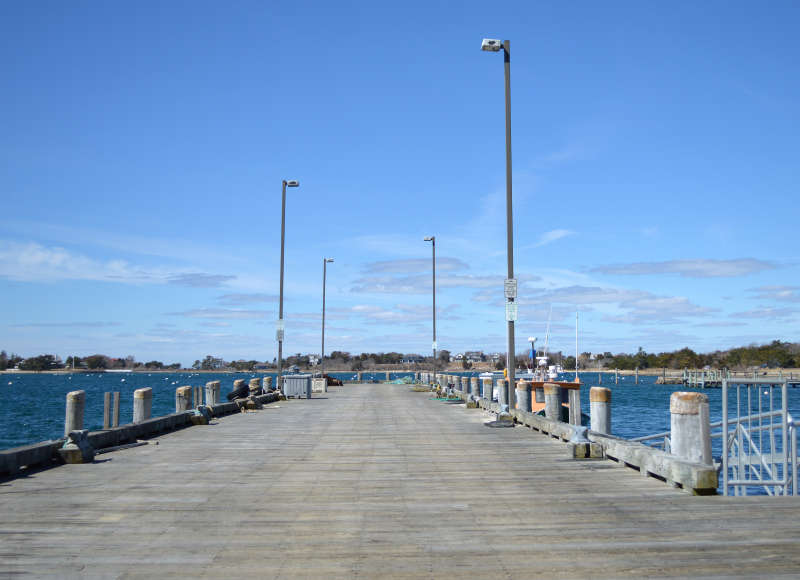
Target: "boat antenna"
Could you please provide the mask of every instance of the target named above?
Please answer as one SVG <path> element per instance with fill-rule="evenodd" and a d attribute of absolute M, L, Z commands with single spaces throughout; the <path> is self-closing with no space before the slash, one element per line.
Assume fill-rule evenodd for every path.
<path fill-rule="evenodd" d="M 544 355 L 546 356 L 548 355 L 549 347 L 548 349 L 549 340 L 550 328 L 552 312 L 552 303 L 549 310 L 548 319 L 546 330 L 545 344 L 544 351 Z"/>

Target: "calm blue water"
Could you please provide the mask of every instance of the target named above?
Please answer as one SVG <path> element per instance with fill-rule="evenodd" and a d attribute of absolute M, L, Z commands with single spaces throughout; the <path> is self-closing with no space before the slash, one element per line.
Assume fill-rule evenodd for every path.
<path fill-rule="evenodd" d="M 67 375 L 39 374 L 0 374 L 0 407 L 2 414 L 0 425 L 0 449 L 61 437 L 63 433 L 66 393 L 75 390 L 86 390 L 87 400 L 84 428 L 94 430 L 102 428 L 103 410 L 103 392 L 120 391 L 120 425 L 132 421 L 133 390 L 150 386 L 153 390 L 153 417 L 174 412 L 174 392 L 178 386 L 204 386 L 207 381 L 221 380 L 223 396 L 231 390 L 234 380 L 276 375 L 272 373 L 116 373 L 76 374 Z M 635 386 L 633 377 L 620 377 L 620 385 L 613 385 L 613 377 L 605 375 L 603 385 L 612 389 L 612 426 L 614 434 L 626 438 L 638 437 L 669 430 L 669 399 L 672 392 L 683 389 L 679 385 L 654 385 L 656 377 L 640 377 L 640 384 Z M 705 389 L 704 393 L 710 398 L 711 422 L 721 420 L 721 389 Z M 582 390 L 582 408 L 588 414 L 589 404 L 589 386 L 599 385 L 597 373 L 585 373 L 580 376 L 585 386 Z M 793 416 L 800 417 L 800 388 L 789 388 L 789 409 Z M 385 372 L 369 373 L 363 372 L 363 381 L 385 380 Z M 339 379 L 355 379 L 355 373 L 330 373 Z M 392 379 L 414 374 L 399 372 L 390 374 Z M 458 374 L 474 377 L 477 373 L 463 372 Z M 565 375 L 563 380 L 571 380 L 573 375 Z"/>

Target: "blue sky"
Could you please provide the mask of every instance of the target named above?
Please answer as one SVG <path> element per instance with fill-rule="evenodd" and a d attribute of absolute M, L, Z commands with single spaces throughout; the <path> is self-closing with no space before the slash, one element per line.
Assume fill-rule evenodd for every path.
<path fill-rule="evenodd" d="M 797 341 L 800 282 L 796 249 L 800 43 L 796 31 L 800 8 L 794 2 L 573 2 L 454 3 L 450 2 L 123 2 L 49 2 L 0 3 L 0 38 L 3 79 L 0 95 L 0 188 L 4 209 L 0 227 L 0 348 L 23 354 L 104 354 L 189 363 L 206 355 L 271 361 L 276 354 L 281 179 L 299 179 L 301 186 L 288 191 L 285 300 L 286 352 L 319 352 L 322 260 L 329 255 L 326 350 L 428 352 L 431 346 L 430 247 L 422 238 L 436 235 L 439 348 L 504 351 L 505 165 L 502 55 L 479 51 L 482 37 L 511 39 L 515 254 L 520 300 L 516 345 L 521 352 L 529 335 L 542 336 L 552 307 L 552 348 L 573 352 L 575 311 L 581 312 L 581 351 L 663 351 L 687 346 L 703 351 L 777 339 Z"/>

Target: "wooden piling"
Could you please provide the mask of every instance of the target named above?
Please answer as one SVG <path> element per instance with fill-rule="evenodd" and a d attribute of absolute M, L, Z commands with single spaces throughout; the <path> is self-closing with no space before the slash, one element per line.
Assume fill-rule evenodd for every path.
<path fill-rule="evenodd" d="M 133 415 L 133 423 L 140 423 L 151 418 L 152 404 L 152 388 L 147 387 L 135 390 L 134 392 Z"/>
<path fill-rule="evenodd" d="M 64 434 L 66 436 L 72 431 L 83 429 L 83 425 L 86 395 L 84 389 L 67 393 L 66 398 L 66 408 Z"/>
<path fill-rule="evenodd" d="M 191 401 L 193 388 L 190 386 L 181 386 L 176 389 L 175 396 L 175 411 L 176 413 L 189 410 L 191 409 Z"/>
<path fill-rule="evenodd" d="M 111 420 L 111 392 L 105 392 L 104 395 L 103 425 L 103 429 L 106 430 L 110 428 Z"/>
<path fill-rule="evenodd" d="M 517 400 L 516 408 L 525 412 L 531 412 L 531 383 L 527 381 L 521 380 L 516 383 L 516 402 Z"/>
<path fill-rule="evenodd" d="M 482 379 L 482 398 L 487 399 L 490 403 L 493 398 L 493 383 L 491 378 Z"/>
<path fill-rule="evenodd" d="M 611 389 L 600 387 L 592 387 L 590 390 L 590 427 L 592 431 L 608 435 L 611 434 Z"/>
<path fill-rule="evenodd" d="M 581 411 L 580 388 L 576 389 L 568 389 L 569 405 L 569 424 L 581 426 Z"/>
<path fill-rule="evenodd" d="M 708 397 L 704 394 L 695 392 L 673 392 L 670 399 L 671 427 L 670 437 L 671 453 L 685 460 L 697 463 L 708 464 L 712 463 Z"/>
<path fill-rule="evenodd" d="M 550 383 L 545 383 L 543 387 L 544 388 L 545 406 L 545 415 L 547 419 L 554 421 L 560 421 L 561 397 L 560 393 L 561 389 L 559 385 Z"/>
<path fill-rule="evenodd" d="M 116 391 L 118 392 L 113 392 L 113 408 L 112 427 L 116 428 L 119 426 L 120 410 L 120 392 Z"/>

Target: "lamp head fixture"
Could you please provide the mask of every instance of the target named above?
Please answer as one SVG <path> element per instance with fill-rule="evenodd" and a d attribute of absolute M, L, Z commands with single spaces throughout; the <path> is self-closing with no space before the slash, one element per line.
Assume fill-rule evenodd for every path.
<path fill-rule="evenodd" d="M 481 50 L 485 51 L 494 52 L 498 52 L 503 49 L 503 44 L 501 40 L 497 39 L 483 39 L 482 41 Z"/>
<path fill-rule="evenodd" d="M 334 262 L 334 258 L 325 258 L 325 262 L 330 263 Z"/>
<path fill-rule="evenodd" d="M 284 184 L 288 187 L 299 187 L 299 181 L 297 180 L 284 180 Z"/>
<path fill-rule="evenodd" d="M 424 241 L 431 241 L 431 242 L 435 241 L 435 236 L 424 237 Z"/>

